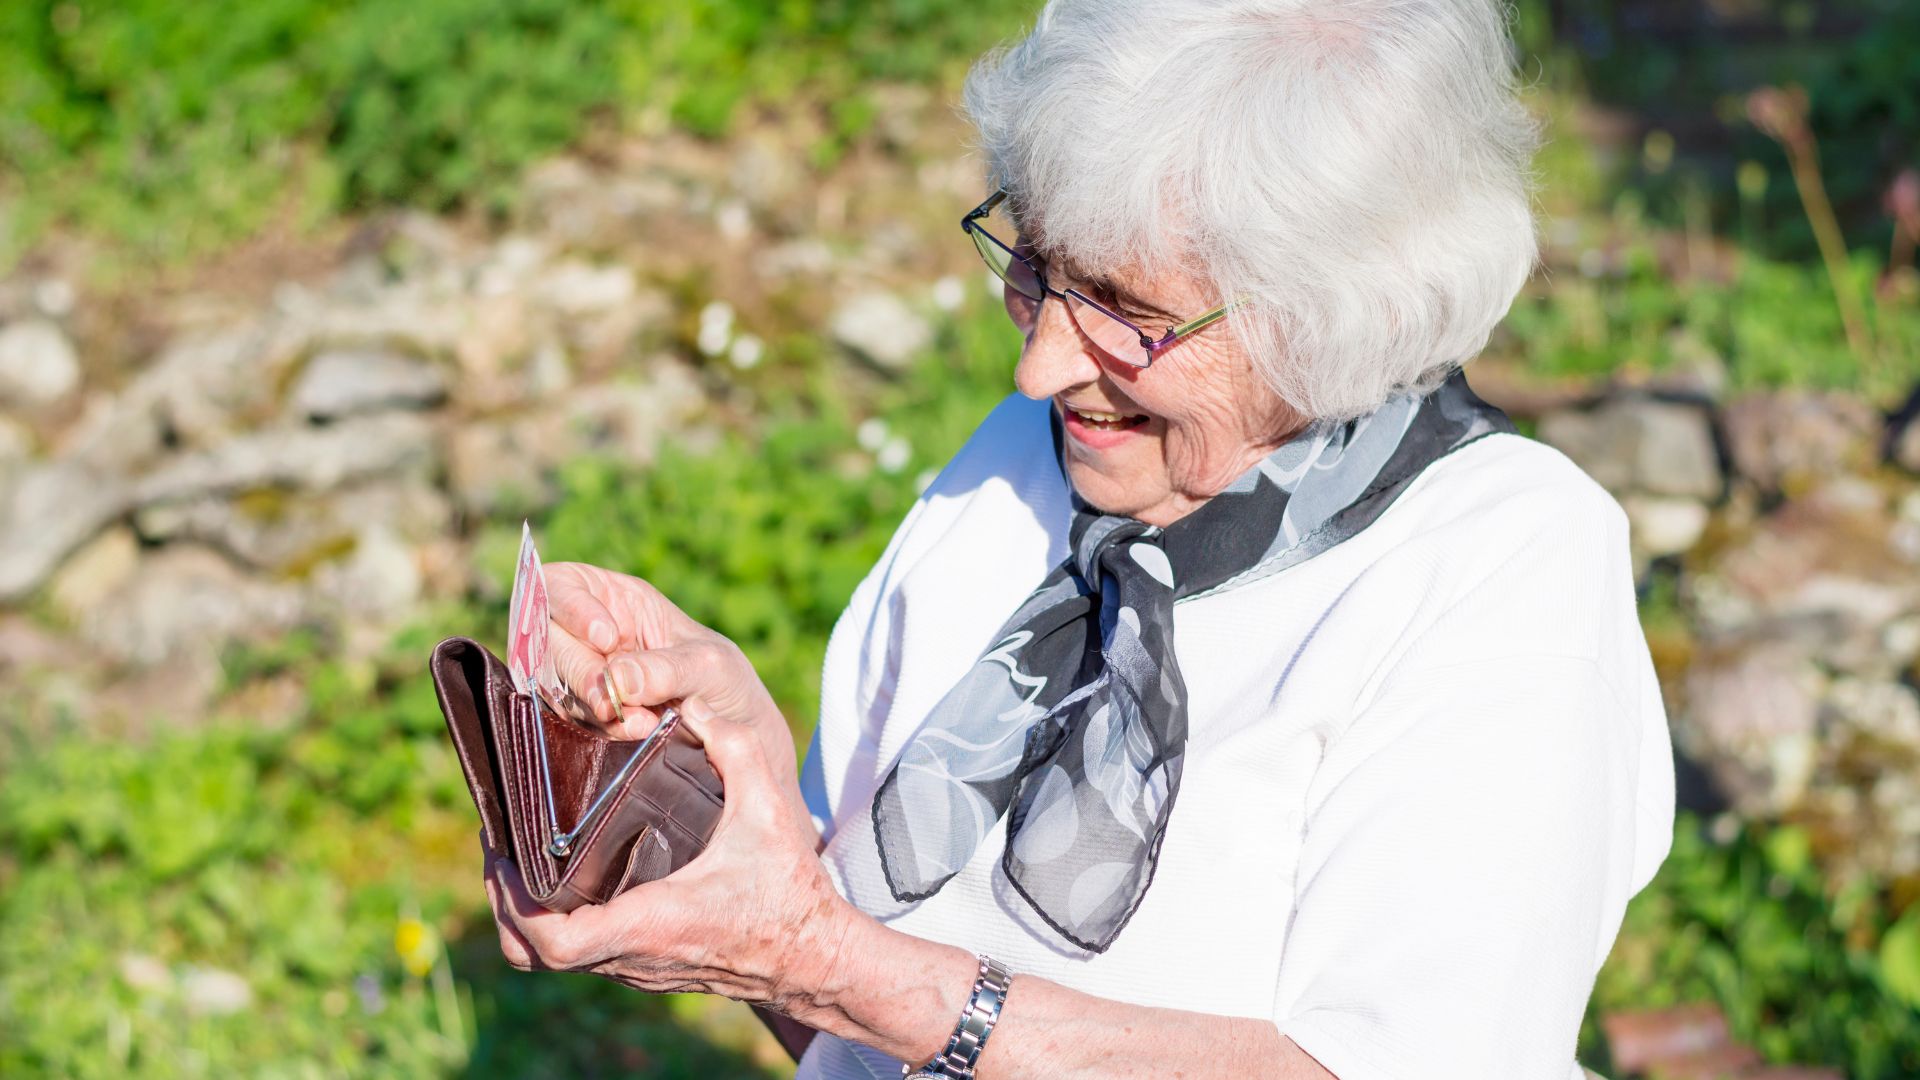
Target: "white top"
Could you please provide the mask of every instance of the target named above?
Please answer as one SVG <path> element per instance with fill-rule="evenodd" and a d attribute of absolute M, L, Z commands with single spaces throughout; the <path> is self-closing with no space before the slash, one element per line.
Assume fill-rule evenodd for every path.
<path fill-rule="evenodd" d="M 1341 1080 L 1579 1078 L 1573 1052 L 1582 1012 L 1630 896 L 1649 880 L 1669 849 L 1674 779 L 1662 702 L 1635 608 L 1625 518 L 1615 501 L 1558 451 L 1516 435 L 1489 435 L 1430 466 L 1373 525 L 1333 549 L 1253 584 L 1177 604 L 1175 649 L 1190 695 L 1188 757 L 1154 879 L 1135 916 L 1104 955 L 1081 953 L 1032 916 L 1000 870 L 1005 819 L 940 893 L 914 906 L 894 903 L 879 872 L 869 804 L 897 754 L 1024 598 L 1067 553 L 1068 491 L 1053 452 L 1046 404 L 1012 397 L 996 409 L 914 507 L 835 627 L 825 663 L 820 722 L 801 777 L 806 801 L 828 841 L 823 857 L 838 889 L 858 906 L 907 933 L 989 954 L 1007 965 L 1105 998 L 1226 1015 L 1267 1018 Z M 799 1064 L 800 1080 L 899 1077 L 899 1062 L 822 1034 Z"/>

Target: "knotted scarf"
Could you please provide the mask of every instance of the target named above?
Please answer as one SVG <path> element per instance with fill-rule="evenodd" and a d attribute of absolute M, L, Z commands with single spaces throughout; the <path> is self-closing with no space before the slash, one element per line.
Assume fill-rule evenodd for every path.
<path fill-rule="evenodd" d="M 878 790 L 872 814 L 883 872 L 896 901 L 925 900 L 958 873 L 1004 813 L 1009 817 L 1002 867 L 1012 886 L 1047 924 L 1080 948 L 1104 953 L 1130 919 L 1148 889 L 1180 784 L 1188 730 L 1187 691 L 1174 651 L 1173 607 L 1179 602 L 1264 578 L 1327 550 L 1371 525 L 1426 466 L 1485 434 L 1514 430 L 1504 414 L 1477 398 L 1457 371 L 1431 394 L 1402 394 L 1361 419 L 1312 423 L 1196 510 L 1164 529 L 1098 511 L 1074 496 L 1069 555 L 1009 617 L 983 656 L 938 703 Z"/>

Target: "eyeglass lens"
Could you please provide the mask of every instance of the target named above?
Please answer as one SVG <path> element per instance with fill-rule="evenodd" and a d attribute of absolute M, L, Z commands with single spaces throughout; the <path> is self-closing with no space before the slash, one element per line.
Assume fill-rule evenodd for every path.
<path fill-rule="evenodd" d="M 980 229 L 976 228 L 968 230 L 982 258 L 1007 287 L 1003 291 L 1003 300 L 1010 318 L 1023 333 L 1031 333 L 1047 291 L 1026 259 L 1019 258 Z M 1144 366 L 1152 359 L 1141 343 L 1139 331 L 1102 308 L 1095 306 L 1074 289 L 1064 293 L 1069 316 L 1084 335 L 1116 362 L 1137 367 Z"/>

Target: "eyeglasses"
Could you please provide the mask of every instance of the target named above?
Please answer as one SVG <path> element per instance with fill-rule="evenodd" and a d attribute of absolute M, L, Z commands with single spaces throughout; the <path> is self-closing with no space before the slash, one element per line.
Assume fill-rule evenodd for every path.
<path fill-rule="evenodd" d="M 990 233 L 981 223 L 1009 196 L 1002 188 L 964 217 L 961 225 L 988 266 L 1007 286 L 1002 295 L 1009 315 L 1020 330 L 1029 334 L 1037 323 L 1040 308 L 1048 295 L 1060 298 L 1077 328 L 1109 357 L 1119 363 L 1142 369 L 1149 367 L 1158 356 L 1185 337 L 1222 319 L 1239 301 L 1229 302 L 1189 321 L 1174 326 L 1157 336 L 1077 289 L 1058 290 L 1048 284 L 1044 262 L 1034 254 L 1023 254 Z"/>

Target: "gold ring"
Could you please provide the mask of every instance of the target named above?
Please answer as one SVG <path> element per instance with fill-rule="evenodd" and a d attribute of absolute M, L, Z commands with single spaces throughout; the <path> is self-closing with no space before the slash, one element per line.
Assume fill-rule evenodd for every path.
<path fill-rule="evenodd" d="M 625 705 L 609 666 L 603 673 L 602 679 L 604 688 L 609 700 L 614 706 L 617 716 L 624 713 Z"/>

